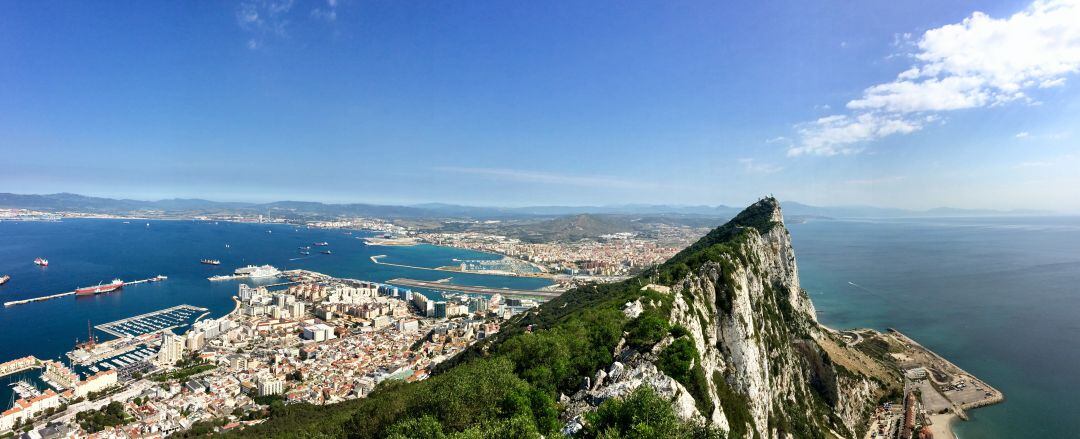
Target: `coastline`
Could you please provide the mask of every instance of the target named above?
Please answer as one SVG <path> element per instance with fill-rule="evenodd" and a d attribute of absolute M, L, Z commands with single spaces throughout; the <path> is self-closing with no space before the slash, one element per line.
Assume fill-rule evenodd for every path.
<path fill-rule="evenodd" d="M 959 439 L 953 429 L 959 417 L 956 414 L 950 413 L 945 414 L 934 414 L 929 416 L 932 423 L 930 427 L 934 438 L 943 439 Z"/>
<path fill-rule="evenodd" d="M 549 273 L 542 272 L 526 274 L 506 272 L 496 272 L 466 271 L 449 269 L 445 267 L 425 267 L 402 264 L 381 261 L 381 259 L 387 257 L 387 255 L 374 255 L 368 258 L 375 264 L 422 270 L 446 272 L 451 273 L 461 273 L 481 275 L 494 276 L 526 277 L 550 279 L 555 277 Z M 476 251 L 471 249 L 461 247 L 443 246 L 442 247 L 465 250 Z M 501 255 L 505 257 L 509 256 Z"/>

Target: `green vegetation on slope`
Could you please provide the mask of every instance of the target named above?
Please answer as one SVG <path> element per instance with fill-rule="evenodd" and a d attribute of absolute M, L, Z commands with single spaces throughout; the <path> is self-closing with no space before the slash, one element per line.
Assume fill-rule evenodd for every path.
<path fill-rule="evenodd" d="M 130 421 L 130 417 L 125 411 L 122 403 L 115 401 L 98 410 L 90 410 L 77 413 L 75 417 L 79 425 L 88 432 L 93 433 L 98 432 L 108 427 L 120 425 Z"/>
<path fill-rule="evenodd" d="M 700 439 L 724 439 L 724 434 L 715 428 L 681 420 L 675 413 L 670 403 L 659 396 L 650 387 L 640 387 L 625 398 L 607 400 L 598 407 L 596 411 L 587 415 L 588 425 L 581 433 L 582 438 L 593 438 L 616 439 L 620 438 L 651 439 L 681 438 Z"/>

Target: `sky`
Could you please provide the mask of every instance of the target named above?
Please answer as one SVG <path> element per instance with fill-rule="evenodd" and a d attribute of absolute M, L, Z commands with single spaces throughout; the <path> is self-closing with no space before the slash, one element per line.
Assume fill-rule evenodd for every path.
<path fill-rule="evenodd" d="M 1080 0 L 1016 1 L 917 1 L 637 2 L 423 2 L 332 0 L 246 0 L 191 2 L 0 2 L 0 192 L 81 194 L 142 199 L 192 197 L 230 201 L 298 200 L 403 204 L 437 202 L 485 205 L 744 204 L 765 195 L 817 205 L 867 205 L 921 209 L 939 207 L 1080 211 Z"/>

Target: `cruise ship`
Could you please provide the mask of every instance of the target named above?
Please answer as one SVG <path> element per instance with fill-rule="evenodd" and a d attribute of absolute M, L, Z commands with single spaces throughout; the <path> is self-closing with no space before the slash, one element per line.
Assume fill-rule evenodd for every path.
<path fill-rule="evenodd" d="M 256 265 L 249 265 L 235 270 L 234 274 L 238 276 L 246 276 L 254 279 L 261 278 L 276 277 L 280 275 L 280 271 L 274 267 L 270 265 L 254 266 Z"/>

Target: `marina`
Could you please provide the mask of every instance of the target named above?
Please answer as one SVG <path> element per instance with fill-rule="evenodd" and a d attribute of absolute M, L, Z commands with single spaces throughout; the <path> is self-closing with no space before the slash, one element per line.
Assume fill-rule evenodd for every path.
<path fill-rule="evenodd" d="M 7 307 L 31 303 L 34 302 L 41 302 L 63 297 L 76 295 L 77 291 L 69 291 L 55 294 L 19 300 L 9 301 L 5 302 L 3 306 Z M 151 278 L 127 282 L 122 282 L 122 286 L 129 286 L 144 283 L 162 281 L 167 279 L 167 276 L 159 275 Z"/>
<path fill-rule="evenodd" d="M 208 309 L 184 304 L 161 310 L 143 314 L 108 323 L 97 325 L 96 329 L 119 338 L 129 338 L 142 336 L 148 334 L 155 334 L 167 330 L 182 326 L 190 325 L 202 315 L 209 311 Z"/>

